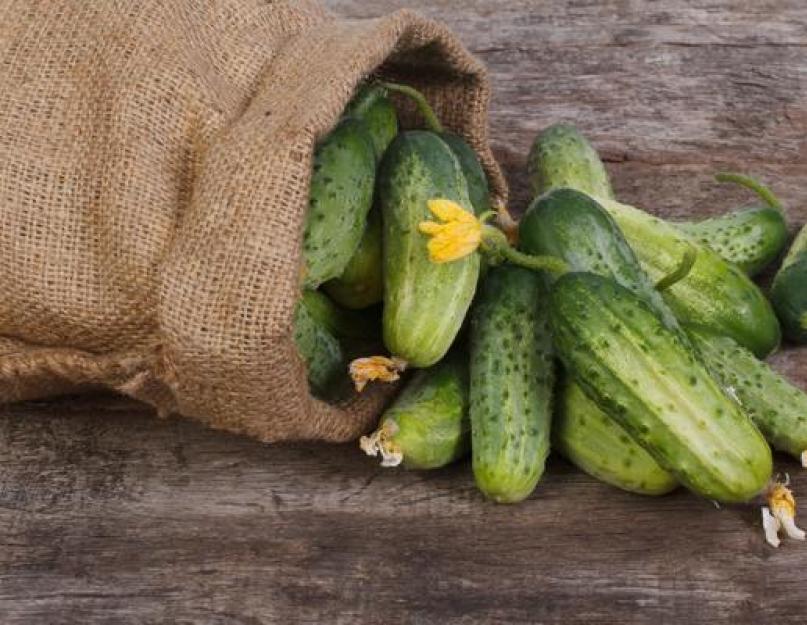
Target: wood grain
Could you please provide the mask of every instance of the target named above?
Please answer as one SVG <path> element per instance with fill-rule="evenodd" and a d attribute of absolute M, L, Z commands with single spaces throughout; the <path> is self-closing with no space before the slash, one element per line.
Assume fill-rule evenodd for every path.
<path fill-rule="evenodd" d="M 267 445 L 207 431 L 186 422 L 157 420 L 149 410 L 125 400 L 106 396 L 0 408 L 0 621 L 3 625 L 127 623 L 149 624 L 384 623 L 786 623 L 802 621 L 807 599 L 807 545 L 787 541 L 777 551 L 763 544 L 757 508 L 742 506 L 719 509 L 682 491 L 655 500 L 626 494 L 595 482 L 556 459 L 535 494 L 521 506 L 503 507 L 485 502 L 476 492 L 466 463 L 428 474 L 381 469 L 351 446 Z M 711 172 L 729 167 L 761 176 L 784 198 L 794 227 L 807 219 L 807 12 L 802 1 L 706 2 L 463 0 L 328 0 L 330 8 L 346 16 L 369 17 L 407 6 L 447 22 L 489 66 L 494 88 L 491 122 L 496 152 L 512 184 L 514 209 L 527 202 L 522 165 L 531 139 L 541 127 L 558 120 L 575 121 L 603 151 L 621 197 L 668 216 L 713 214 L 748 199 L 747 194 L 711 182 Z M 776 366 L 807 388 L 807 350 L 786 349 L 774 358 Z M 779 458 L 779 469 L 793 473 L 795 491 L 807 498 L 807 478 L 793 461 Z"/>

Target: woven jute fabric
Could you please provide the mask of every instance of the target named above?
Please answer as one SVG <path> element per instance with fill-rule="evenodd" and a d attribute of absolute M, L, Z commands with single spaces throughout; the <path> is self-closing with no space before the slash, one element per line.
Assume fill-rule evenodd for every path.
<path fill-rule="evenodd" d="M 340 20 L 313 2 L 247 0 L 0 0 L 0 401 L 27 400 L 104 385 L 156 406 L 161 415 L 180 414 L 211 426 L 271 441 L 290 439 L 348 440 L 370 428 L 390 393 L 379 385 L 334 407 L 314 399 L 308 392 L 305 369 L 292 340 L 292 314 L 299 295 L 300 249 L 314 146 L 333 126 L 358 83 L 375 73 L 423 88 L 446 126 L 464 136 L 480 154 L 497 196 L 504 197 L 505 186 L 488 147 L 486 117 L 489 94 L 484 69 L 443 26 L 405 10 L 375 20 Z"/>

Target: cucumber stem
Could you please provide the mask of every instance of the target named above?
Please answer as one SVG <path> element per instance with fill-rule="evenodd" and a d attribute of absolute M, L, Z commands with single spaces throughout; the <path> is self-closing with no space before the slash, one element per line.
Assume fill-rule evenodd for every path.
<path fill-rule="evenodd" d="M 531 255 L 520 252 L 509 244 L 507 237 L 502 231 L 492 226 L 487 225 L 483 226 L 483 243 L 479 250 L 492 257 L 495 262 L 503 260 L 512 264 L 534 271 L 547 271 L 557 274 L 567 273 L 570 269 L 569 265 L 558 257 L 547 255 Z"/>
<path fill-rule="evenodd" d="M 715 179 L 719 182 L 730 183 L 734 183 L 744 187 L 754 192 L 770 207 L 781 212 L 783 209 L 781 203 L 774 193 L 766 186 L 753 178 L 742 174 L 731 172 L 720 172 L 715 175 Z"/>
<path fill-rule="evenodd" d="M 433 132 L 439 134 L 444 132 L 444 128 L 431 106 L 421 92 L 409 86 L 395 83 L 379 82 L 378 84 L 387 90 L 399 93 L 408 97 L 414 101 L 421 115 L 424 119 L 429 129 Z"/>
<path fill-rule="evenodd" d="M 664 291 L 683 279 L 689 274 L 697 258 L 697 250 L 694 246 L 687 244 L 687 248 L 683 255 L 679 264 L 674 270 L 662 278 L 656 283 L 655 288 L 658 291 Z"/>

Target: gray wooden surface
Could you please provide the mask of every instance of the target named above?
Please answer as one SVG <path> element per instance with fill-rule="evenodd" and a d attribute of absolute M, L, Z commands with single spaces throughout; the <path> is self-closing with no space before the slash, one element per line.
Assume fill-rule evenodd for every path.
<path fill-rule="evenodd" d="M 763 544 L 757 508 L 720 508 L 682 492 L 655 500 L 628 495 L 595 482 L 556 459 L 535 494 L 521 506 L 503 507 L 487 503 L 475 492 L 467 464 L 425 474 L 380 469 L 353 446 L 266 446 L 182 422 L 156 420 L 148 409 L 122 399 L 87 398 L 0 408 L 0 621 L 3 625 L 79 623 L 574 623 L 801 623 L 807 610 L 807 545 L 786 541 L 778 551 Z M 793 226 L 807 219 L 807 7 L 802 1 L 532 2 L 525 0 L 329 0 L 328 5 L 345 16 L 366 17 L 408 5 L 447 22 L 489 66 L 495 91 L 491 123 L 496 152 L 513 186 L 513 207 L 524 203 L 523 158 L 534 133 L 553 120 L 572 120 L 592 137 L 605 156 L 621 197 L 671 217 L 725 210 L 747 196 L 710 182 L 710 172 L 727 167 L 763 176 L 787 202 Z M 776 366 L 807 387 L 807 349 L 789 349 L 775 358 Z M 793 473 L 795 492 L 807 500 L 807 478 L 793 461 L 779 458 L 779 468 Z"/>

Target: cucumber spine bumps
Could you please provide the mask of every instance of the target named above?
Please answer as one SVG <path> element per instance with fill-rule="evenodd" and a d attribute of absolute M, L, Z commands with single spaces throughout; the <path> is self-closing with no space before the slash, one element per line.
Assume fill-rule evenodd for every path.
<path fill-rule="evenodd" d="M 523 500 L 532 492 L 544 471 L 545 461 L 549 451 L 554 368 L 547 316 L 547 290 L 542 276 L 518 267 L 503 265 L 489 270 L 471 314 L 470 339 L 470 405 L 473 469 L 477 485 L 484 494 L 497 502 L 508 503 Z"/>
<path fill-rule="evenodd" d="M 345 357 L 339 341 L 320 320 L 317 305 L 304 298 L 299 301 L 295 310 L 293 339 L 300 355 L 307 366 L 308 381 L 312 393 L 320 398 L 327 399 L 334 395 L 342 383 L 348 379 L 345 373 Z"/>
<path fill-rule="evenodd" d="M 664 299 L 681 322 L 701 326 L 715 333 L 729 336 L 762 358 L 779 346 L 780 328 L 771 306 L 760 290 L 740 269 L 671 224 L 631 206 L 619 203 L 609 197 L 610 186 L 604 167 L 593 162 L 596 152 L 574 126 L 564 125 L 538 135 L 531 151 L 531 184 L 537 195 L 556 187 L 568 186 L 593 195 L 614 218 L 644 269 L 654 282 L 674 271 L 687 251 L 693 248 L 697 250 L 697 257 L 688 276 L 663 292 Z"/>
<path fill-rule="evenodd" d="M 431 217 L 427 205 L 430 199 L 443 198 L 455 202 L 468 212 L 472 212 L 466 183 L 459 162 L 447 145 L 436 134 L 426 131 L 408 131 L 398 135 L 386 152 L 379 171 L 378 194 L 382 213 L 384 246 L 383 255 L 384 291 L 383 333 L 385 345 L 390 352 L 415 367 L 427 367 L 439 361 L 447 351 L 459 331 L 474 294 L 480 267 L 479 253 L 475 253 L 453 262 L 438 264 L 430 260 L 425 237 L 418 230 L 419 224 Z"/>
<path fill-rule="evenodd" d="M 317 146 L 314 155 L 308 207 L 303 236 L 303 282 L 306 287 L 315 288 L 324 282 L 341 275 L 359 245 L 372 202 L 376 160 L 372 138 L 361 121 L 350 118 L 342 120 L 326 138 Z"/>
<path fill-rule="evenodd" d="M 674 474 L 681 483 L 702 496 L 722 502 L 747 502 L 762 492 L 770 480 L 772 468 L 771 450 L 757 429 L 736 403 L 729 399 L 679 336 L 667 329 L 645 302 L 612 280 L 588 273 L 569 273 L 556 281 L 550 300 L 550 320 L 555 349 L 568 371 L 589 396 L 639 442 L 662 467 Z"/>
<path fill-rule="evenodd" d="M 807 225 L 805 225 L 797 235 L 781 266 L 774 279 L 771 290 L 771 299 L 783 326 L 785 334 L 789 340 L 801 344 L 807 343 Z"/>
<path fill-rule="evenodd" d="M 393 403 L 382 415 L 378 429 L 372 434 L 361 439 L 360 445 L 368 455 L 375 456 L 381 453 L 383 466 L 395 466 L 402 463 L 404 467 L 411 469 L 430 469 L 442 467 L 466 455 L 470 444 L 470 425 L 468 419 L 468 372 L 467 355 L 455 349 L 436 365 L 416 372 Z"/>
<path fill-rule="evenodd" d="M 608 484 L 634 493 L 646 495 L 663 495 L 675 489 L 678 483 L 673 475 L 660 467 L 650 454 L 633 440 L 625 430 L 588 398 L 577 384 L 567 383 L 562 386 L 552 429 L 553 447 L 570 461 L 590 475 Z"/>

